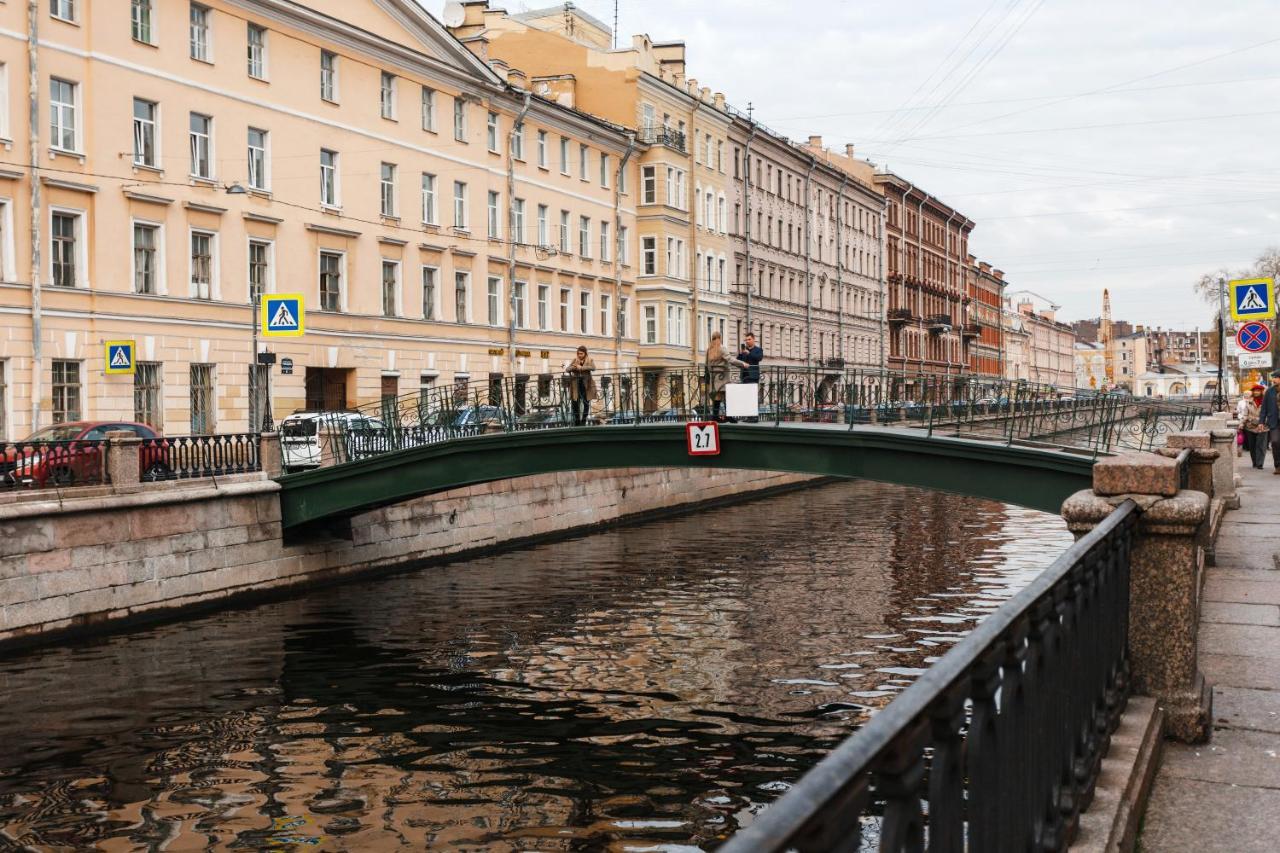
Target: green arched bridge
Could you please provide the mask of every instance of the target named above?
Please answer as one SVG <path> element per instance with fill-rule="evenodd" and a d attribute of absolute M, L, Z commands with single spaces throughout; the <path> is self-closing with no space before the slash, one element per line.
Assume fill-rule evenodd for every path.
<path fill-rule="evenodd" d="M 470 485 L 552 472 L 631 467 L 692 467 L 774 471 L 884 481 L 982 497 L 1056 513 L 1067 495 L 1090 486 L 1094 453 L 938 435 L 917 429 L 806 423 L 721 425 L 721 454 L 713 457 L 689 456 L 683 422 L 630 425 L 578 427 L 503 432 L 450 439 L 280 478 L 283 528 L 293 531 L 419 497 Z"/>

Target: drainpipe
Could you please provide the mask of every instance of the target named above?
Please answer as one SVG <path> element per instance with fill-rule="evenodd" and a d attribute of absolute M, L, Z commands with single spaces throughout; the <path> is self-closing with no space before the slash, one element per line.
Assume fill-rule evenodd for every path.
<path fill-rule="evenodd" d="M 752 328 L 752 295 L 754 279 L 752 273 L 751 190 L 751 179 L 750 158 L 751 144 L 757 131 L 756 124 L 752 120 L 744 150 L 743 165 L 745 225 L 744 231 L 745 241 L 746 301 L 745 305 L 746 327 L 749 333 Z"/>
<path fill-rule="evenodd" d="M 837 195 L 836 216 L 836 282 L 838 295 L 837 308 L 838 347 L 839 357 L 843 363 L 845 357 L 845 343 L 843 333 L 844 298 L 843 275 L 844 264 L 843 241 L 843 195 L 847 184 L 848 174 L 842 174 L 842 179 L 839 191 Z"/>
<path fill-rule="evenodd" d="M 812 210 L 810 189 L 811 185 L 811 177 L 816 164 L 816 159 L 811 156 L 805 180 L 804 190 L 805 196 L 805 275 L 806 309 L 806 361 L 811 365 L 813 364 L 812 353 L 812 286 L 811 263 L 812 248 L 811 227 Z"/>
<path fill-rule="evenodd" d="M 623 308 L 622 285 L 622 254 L 624 246 L 622 233 L 621 204 L 621 192 L 622 180 L 627 165 L 635 149 L 635 133 L 627 133 L 628 146 L 618 165 L 614 183 L 614 226 L 615 248 L 614 256 L 615 312 L 615 369 L 621 370 L 622 346 L 622 329 L 625 319 Z"/>
<path fill-rule="evenodd" d="M 507 180 L 509 235 L 508 283 L 509 293 L 508 353 L 512 378 L 516 375 L 517 365 L 515 352 L 516 346 L 516 255 L 517 245 L 523 241 L 523 234 L 515 234 L 516 215 L 515 198 L 515 171 L 514 142 L 517 131 L 522 129 L 524 120 L 530 108 L 531 102 L 531 92 L 525 92 L 521 109 L 508 136 L 507 167 Z M 526 304 L 529 297 L 526 293 Z"/>
<path fill-rule="evenodd" d="M 30 165 L 30 189 L 31 261 L 29 278 L 31 290 L 31 303 L 32 359 L 30 375 L 31 415 L 31 433 L 40 427 L 41 384 L 43 355 L 42 338 L 42 292 L 40 276 L 41 220 L 41 188 L 37 171 L 39 160 L 39 98 L 38 43 L 39 0 L 28 0 L 29 149 Z"/>

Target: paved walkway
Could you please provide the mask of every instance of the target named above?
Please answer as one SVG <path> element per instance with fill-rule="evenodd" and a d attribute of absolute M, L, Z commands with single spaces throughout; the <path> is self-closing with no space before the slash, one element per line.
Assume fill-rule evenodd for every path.
<path fill-rule="evenodd" d="M 1199 657 L 1202 670 L 1214 688 L 1214 730 L 1210 744 L 1193 747 L 1167 742 L 1143 824 L 1138 848 L 1149 853 L 1280 851 L 1280 476 L 1273 476 L 1269 463 L 1264 471 L 1253 470 L 1246 458 L 1236 460 L 1242 478 L 1241 509 L 1227 513 L 1217 545 L 1217 566 L 1208 569 L 1199 633 Z"/>

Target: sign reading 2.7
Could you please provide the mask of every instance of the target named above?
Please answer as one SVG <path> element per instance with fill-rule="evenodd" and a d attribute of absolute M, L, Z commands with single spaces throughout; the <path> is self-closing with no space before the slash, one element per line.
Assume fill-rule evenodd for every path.
<path fill-rule="evenodd" d="M 717 422 L 687 422 L 686 427 L 686 433 L 688 452 L 689 456 L 708 456 L 719 455 L 721 446 Z"/>
<path fill-rule="evenodd" d="M 305 320 L 304 299 L 302 294 L 269 294 L 263 296 L 261 302 L 260 333 L 264 337 L 291 337 L 303 335 L 305 330 Z"/>

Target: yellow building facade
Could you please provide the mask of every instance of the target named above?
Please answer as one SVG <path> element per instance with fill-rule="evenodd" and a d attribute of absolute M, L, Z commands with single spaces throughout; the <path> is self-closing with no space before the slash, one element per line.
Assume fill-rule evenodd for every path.
<path fill-rule="evenodd" d="M 270 368 L 274 417 L 300 409 L 345 408 L 445 383 L 557 371 L 580 343 L 589 346 L 600 370 L 637 365 L 641 355 L 637 244 L 639 165 L 654 148 L 615 125 L 531 90 L 523 79 L 475 56 L 412 0 L 92 0 L 55 0 L 30 15 L 26 3 L 0 3 L 0 309 L 5 333 L 0 339 L 0 436 L 12 440 L 54 420 L 145 420 L 171 434 L 245 430 L 260 420 L 265 368 L 253 368 L 253 295 L 300 292 L 306 303 L 306 335 L 258 343 L 293 369 Z M 137 374 L 108 375 L 104 343 L 135 341 Z"/>

